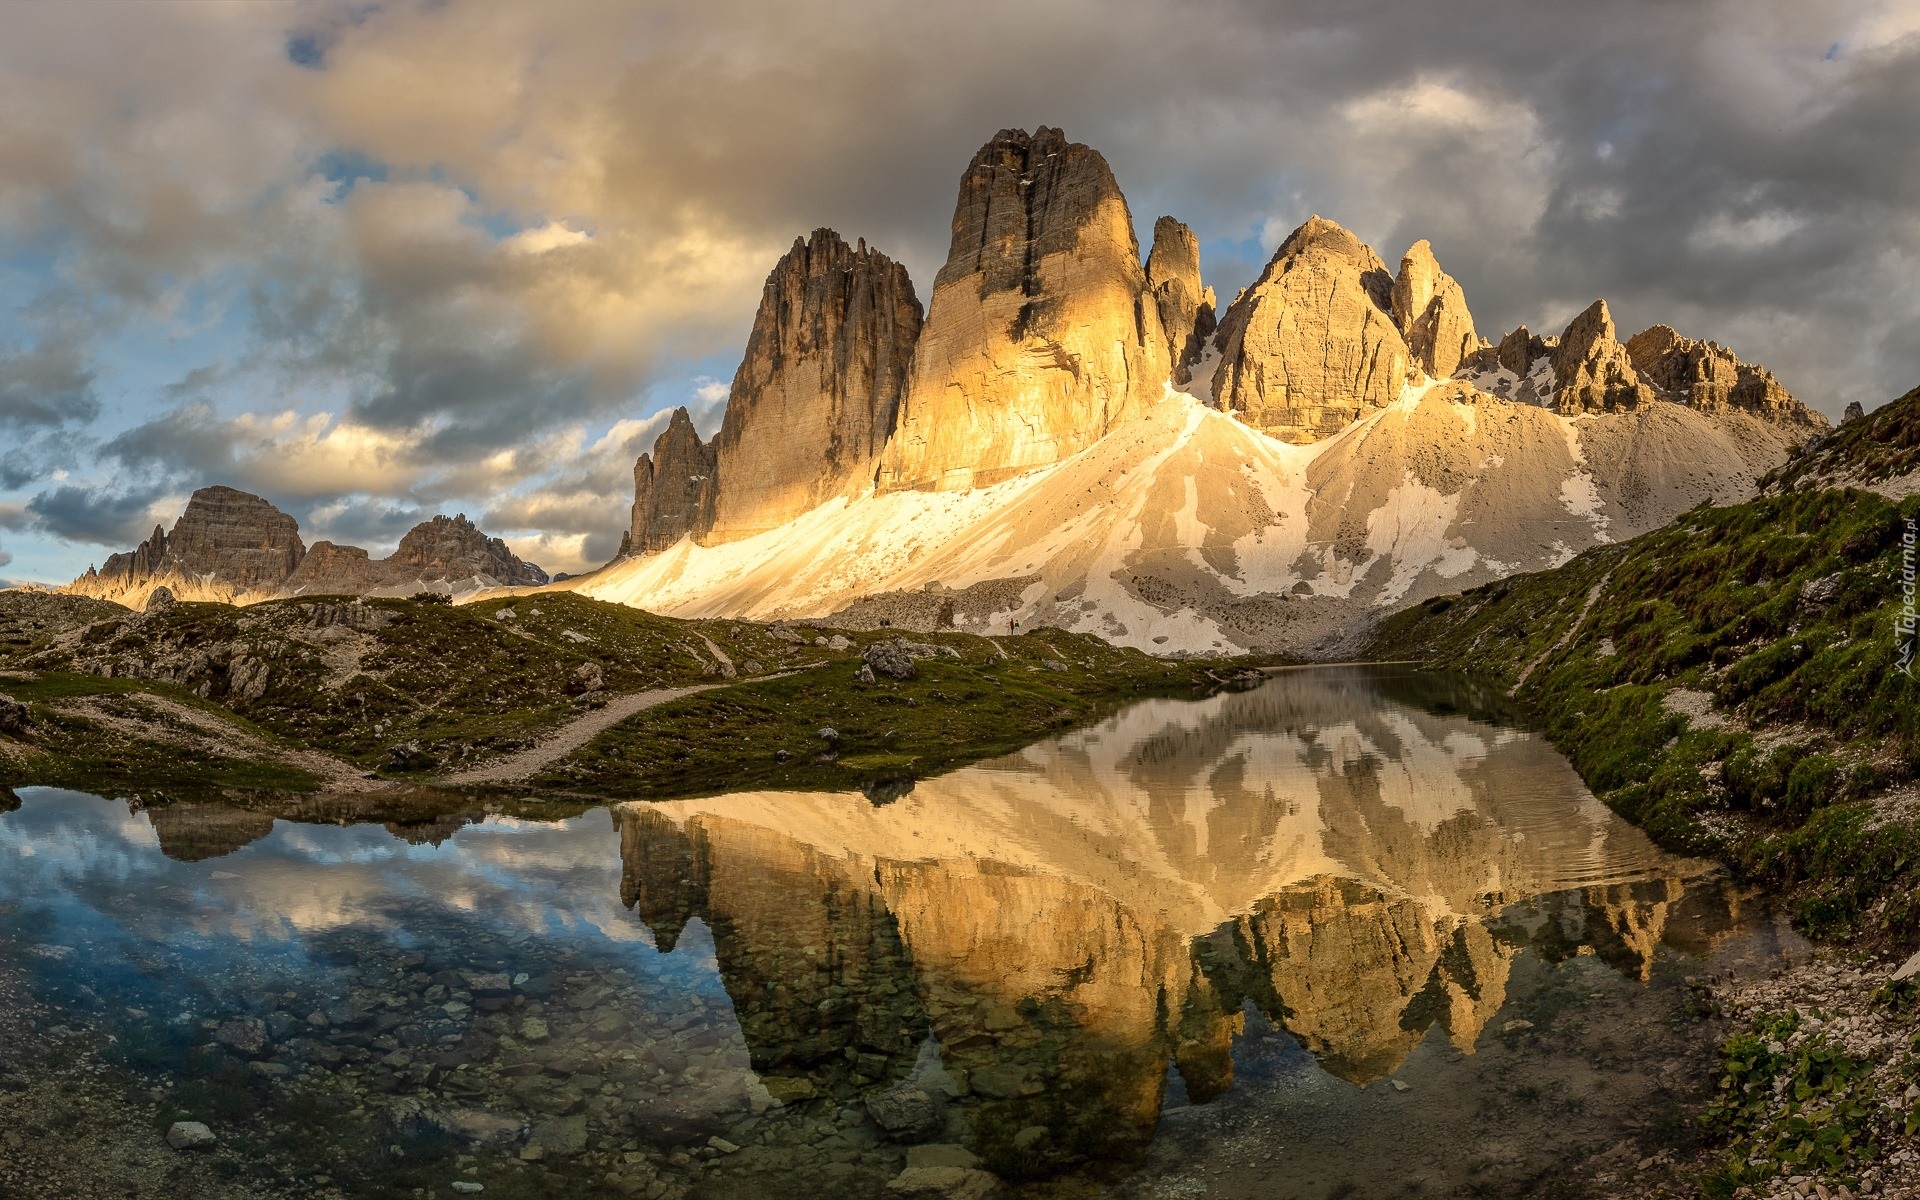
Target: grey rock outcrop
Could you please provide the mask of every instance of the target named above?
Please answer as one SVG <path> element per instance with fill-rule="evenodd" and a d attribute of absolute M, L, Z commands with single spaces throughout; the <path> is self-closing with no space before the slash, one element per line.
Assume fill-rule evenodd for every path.
<path fill-rule="evenodd" d="M 1165 337 L 1147 282 L 1127 205 L 1104 158 L 1087 146 L 1068 142 L 1060 131 L 1043 126 L 1034 133 L 1005 129 L 978 152 L 962 178 L 948 258 L 936 278 L 897 426 L 878 473 L 880 490 L 939 490 L 984 486 L 1068 458 L 1161 395 L 1169 375 Z"/>
<path fill-rule="evenodd" d="M 501 539 L 488 537 L 463 516 L 437 516 L 410 531 L 390 558 L 373 561 L 364 549 L 321 541 L 309 549 L 302 544 L 295 519 L 260 497 L 217 485 L 196 491 L 171 531 L 159 530 L 133 551 L 115 555 L 67 587 L 66 592 L 106 599 L 138 608 L 161 608 L 182 600 L 250 603 L 289 595 L 322 593 L 371 594 L 386 589 L 432 586 L 456 591 L 494 585 L 533 585 L 547 582 L 545 571 L 514 556 Z"/>
<path fill-rule="evenodd" d="M 1738 409 L 1778 424 L 1825 428 L 1828 422 L 1791 395 L 1766 368 L 1743 362 L 1731 351 L 1714 342 L 1684 337 L 1663 323 L 1637 333 L 1624 344 L 1627 355 L 1643 381 L 1658 389 L 1666 398 L 1712 414 Z"/>
<path fill-rule="evenodd" d="M 1562 415 L 1571 416 L 1583 413 L 1628 411 L 1655 400 L 1653 389 L 1641 380 L 1625 347 L 1616 338 L 1615 327 L 1604 299 L 1595 301 L 1566 328 L 1552 354 L 1556 408 Z"/>
<path fill-rule="evenodd" d="M 282 587 L 290 594 L 366 594 L 381 591 L 444 587 L 454 591 L 486 586 L 534 586 L 548 582 L 546 572 L 514 555 L 501 539 L 488 536 L 462 514 L 453 517 L 437 516 L 419 524 L 404 535 L 392 556 L 374 561 L 364 549 L 323 541 L 314 545 Z"/>
<path fill-rule="evenodd" d="M 1860 401 L 1852 401 L 1845 407 L 1842 420 L 1844 424 L 1860 419 L 1864 416 L 1864 409 Z"/>
<path fill-rule="evenodd" d="M 1213 291 L 1202 284 L 1198 238 L 1190 228 L 1168 215 L 1156 220 L 1153 245 L 1146 264 L 1147 279 L 1167 341 L 1173 382 L 1182 386 L 1192 381 L 1191 368 L 1200 358 L 1217 325 Z"/>
<path fill-rule="evenodd" d="M 903 681 L 915 679 L 917 672 L 913 659 L 898 639 L 892 641 L 878 642 L 869 645 L 863 653 L 864 664 L 873 673 L 893 679 Z"/>
<path fill-rule="evenodd" d="M 642 454 L 635 464 L 635 494 L 627 543 L 634 554 L 646 554 L 666 549 L 688 536 L 701 540 L 713 524 L 717 458 L 714 445 L 701 441 L 685 407 L 674 410 L 667 429 L 656 440 L 651 454 Z"/>
<path fill-rule="evenodd" d="M 157 526 L 149 539 L 130 552 L 110 556 L 94 576 L 105 587 L 137 588 L 149 581 L 169 578 L 223 585 L 237 593 L 274 590 L 292 572 L 306 552 L 295 519 L 262 498 L 224 486 L 212 486 L 195 491 L 170 533 Z"/>
<path fill-rule="evenodd" d="M 1413 360 L 1432 378 L 1449 379 L 1481 346 L 1460 285 L 1440 268 L 1426 239 L 1415 242 L 1403 257 L 1391 291 L 1394 320 L 1403 333 Z"/>
<path fill-rule="evenodd" d="M 723 423 L 715 441 L 716 475 L 711 526 L 700 534 L 705 543 L 733 540 L 778 527 L 855 484 L 871 482 L 877 459 L 893 429 L 923 314 L 906 269 L 862 242 L 852 247 L 831 229 L 817 229 L 808 240 L 798 240 L 769 274 L 743 361 L 734 378 Z"/>
<path fill-rule="evenodd" d="M 1223 355 L 1213 380 L 1214 403 L 1250 425 L 1287 442 L 1308 443 L 1333 435 L 1353 420 L 1396 399 L 1406 379 L 1411 354 L 1392 315 L 1392 277 L 1374 251 L 1338 224 L 1315 216 L 1288 236 L 1255 284 L 1236 300 L 1222 320 L 1216 340 Z"/>

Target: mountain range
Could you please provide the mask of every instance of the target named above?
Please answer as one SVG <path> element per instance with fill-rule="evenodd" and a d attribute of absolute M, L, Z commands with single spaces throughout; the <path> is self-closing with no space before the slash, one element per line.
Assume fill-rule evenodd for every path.
<path fill-rule="evenodd" d="M 85 594 L 138 601 L 164 577 L 180 597 L 223 599 L 297 593 L 552 586 L 669 615 L 993 631 L 1052 624 L 1160 654 L 1337 653 L 1355 646 L 1378 617 L 1426 598 L 1565 563 L 1582 550 L 1646 533 L 1698 504 L 1736 502 L 1828 424 L 1762 368 L 1661 324 L 1622 339 L 1601 299 L 1554 336 L 1519 327 L 1493 341 L 1478 332 L 1462 288 L 1419 240 L 1394 269 L 1338 223 L 1315 216 L 1288 235 L 1256 281 L 1219 312 L 1191 228 L 1162 216 L 1144 258 L 1127 202 L 1102 155 L 1045 127 L 1001 131 L 976 154 L 961 178 L 948 254 L 924 306 L 906 269 L 879 250 L 823 227 L 796 241 L 770 272 L 717 435 L 705 441 L 683 407 L 634 467 L 634 497 L 619 557 L 598 572 L 554 583 L 461 520 L 417 528 L 388 561 L 325 542 L 303 552 L 291 518 L 231 488 L 203 490 L 177 526 L 72 585 Z M 223 559 L 196 529 L 246 526 Z"/>
<path fill-rule="evenodd" d="M 352 594 L 402 596 L 428 590 L 452 594 L 499 586 L 536 586 L 550 582 L 545 571 L 516 557 L 499 538 L 486 536 L 464 516 L 436 516 L 411 528 L 390 557 L 374 560 L 365 549 L 322 541 L 307 548 L 300 539 L 297 520 L 262 498 L 223 485 L 196 490 L 171 531 L 159 528 L 133 551 L 113 555 L 68 586 L 67 591 L 144 609 L 156 590 L 164 587 L 176 600 L 245 603 L 298 595 Z"/>
<path fill-rule="evenodd" d="M 1258 279 L 1217 315 L 1191 228 L 1162 216 L 1143 263 L 1128 205 L 1102 156 L 1047 127 L 999 132 L 962 175 L 949 252 L 924 311 L 904 268 L 879 251 L 823 228 L 796 242 L 770 274 L 718 436 L 704 443 L 683 409 L 636 467 L 635 502 L 621 559 L 561 587 L 678 616 L 834 619 L 844 624 L 1003 630 L 1015 623 L 1059 625 L 1158 653 L 1338 652 L 1381 614 L 1437 594 L 1565 562 L 1581 550 L 1651 530 L 1700 503 L 1737 501 L 1826 423 L 1761 367 L 1660 324 L 1621 340 L 1605 301 L 1596 301 L 1556 336 L 1516 328 L 1494 341 L 1479 335 L 1462 289 L 1420 240 L 1393 270 L 1350 231 L 1316 215 L 1287 237 Z"/>

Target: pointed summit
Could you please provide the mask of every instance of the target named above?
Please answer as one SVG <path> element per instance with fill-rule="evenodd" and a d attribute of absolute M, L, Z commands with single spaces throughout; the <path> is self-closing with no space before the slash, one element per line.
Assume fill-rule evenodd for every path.
<path fill-rule="evenodd" d="M 1213 294 L 1202 284 L 1198 238 L 1191 229 L 1171 216 L 1162 216 L 1156 222 L 1153 246 L 1146 265 L 1147 278 L 1167 340 L 1175 384 L 1184 385 L 1191 381 L 1190 368 L 1203 354 L 1205 343 L 1216 327 Z"/>
<path fill-rule="evenodd" d="M 1624 346 L 1617 341 L 1614 324 L 1605 299 L 1600 299 L 1575 318 L 1562 335 L 1553 353 L 1557 409 L 1565 417 L 1590 412 L 1630 410 L 1655 399 L 1653 390 L 1641 381 Z"/>
<path fill-rule="evenodd" d="M 796 242 L 768 276 L 745 355 L 735 376 L 715 449 L 717 474 L 711 527 L 700 539 L 708 543 L 743 538 L 776 527 L 808 511 L 855 483 L 870 483 L 877 458 L 893 429 L 923 314 L 906 269 L 864 243 L 852 248 L 835 231 L 823 228 Z"/>
<path fill-rule="evenodd" d="M 1394 320 L 1405 337 L 1413 358 L 1431 378 L 1449 379 L 1478 348 L 1480 343 L 1460 285 L 1440 268 L 1426 239 L 1415 242 L 1403 257 L 1391 292 Z"/>
<path fill-rule="evenodd" d="M 1005 129 L 978 152 L 962 178 L 948 259 L 936 278 L 895 434 L 882 461 L 878 482 L 881 491 L 981 487 L 1064 459 L 1093 443 L 1121 420 L 1158 398 L 1168 377 L 1167 346 L 1142 265 L 1128 207 L 1105 160 L 1088 146 L 1068 142 L 1060 131 L 1043 126 L 1034 133 Z"/>
<path fill-rule="evenodd" d="M 1223 355 L 1212 384 L 1216 403 L 1254 427 L 1288 442 L 1309 443 L 1333 435 L 1354 419 L 1397 398 L 1406 379 L 1411 354 L 1392 315 L 1392 278 L 1373 250 L 1338 224 L 1314 215 L 1283 242 L 1257 282 L 1229 307 L 1216 339 Z"/>
<path fill-rule="evenodd" d="M 701 538 L 711 526 L 714 513 L 715 447 L 700 440 L 685 406 L 675 409 L 667 429 L 656 439 L 651 455 L 641 454 L 635 465 L 635 497 L 632 508 L 629 544 L 634 553 L 650 553 L 666 549 L 686 537 Z"/>

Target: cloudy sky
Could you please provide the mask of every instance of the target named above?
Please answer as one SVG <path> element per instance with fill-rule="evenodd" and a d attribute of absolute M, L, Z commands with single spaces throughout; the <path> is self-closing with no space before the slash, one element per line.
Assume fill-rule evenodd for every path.
<path fill-rule="evenodd" d="M 907 262 L 923 299 L 942 257 L 959 172 L 996 129 L 1054 124 L 1108 156 L 1142 231 L 1170 212 L 1200 231 L 1207 280 L 1229 298 L 1308 214 L 1341 220 L 1393 262 L 1419 236 L 1463 284 L 1481 330 L 1554 329 L 1601 295 L 1627 332 L 1661 320 L 1770 365 L 1790 390 L 1832 416 L 1856 399 L 1870 409 L 1920 382 L 1920 0 L 1648 0 L 1395 2 L 1280 0 L 609 0 L 79 4 L 9 3 L 0 84 L 0 578 L 63 581 L 176 516 L 191 489 L 215 481 L 261 493 L 298 517 L 304 535 L 385 549 L 425 515 L 462 510 L 551 570 L 578 570 L 613 553 L 630 496 L 632 461 L 682 403 L 713 430 L 767 270 L 796 235 L 825 224 Z"/>

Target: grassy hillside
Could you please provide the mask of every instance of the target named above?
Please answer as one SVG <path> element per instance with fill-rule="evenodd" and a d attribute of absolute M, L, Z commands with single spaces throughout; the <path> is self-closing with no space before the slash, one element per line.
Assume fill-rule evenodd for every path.
<path fill-rule="evenodd" d="M 1218 685 L 1201 665 L 1167 663 L 1052 630 L 1001 642 L 967 635 L 938 635 L 959 657 L 923 660 L 914 681 L 855 683 L 862 649 L 891 635 L 724 621 L 679 621 L 566 593 L 503 598 L 462 606 L 394 599 L 302 598 L 244 607 L 186 602 L 142 614 L 82 598 L 16 591 L 0 593 L 0 695 L 27 705 L 24 726 L 0 732 L 0 785 L 50 784 L 120 794 L 195 795 L 239 789 L 342 790 L 381 777 L 430 785 L 452 773 L 527 749 L 616 697 L 706 683 L 726 686 L 627 719 L 536 781 L 541 787 L 594 796 L 654 796 L 749 786 L 877 786 L 1020 745 L 1144 694 L 1190 693 Z"/>
<path fill-rule="evenodd" d="M 1904 943 L 1920 940 L 1920 791 L 1920 685 L 1899 669 L 1895 616 L 1900 603 L 1903 533 L 1920 515 L 1920 497 L 1897 504 L 1860 490 L 1797 491 L 1727 508 L 1701 508 L 1632 543 L 1591 551 L 1556 570 L 1500 582 L 1416 607 L 1387 620 L 1373 638 L 1371 652 L 1496 673 L 1603 800 L 1674 848 L 1726 856 L 1747 874 L 1792 895 L 1804 926 L 1814 933 L 1859 935 Z"/>

